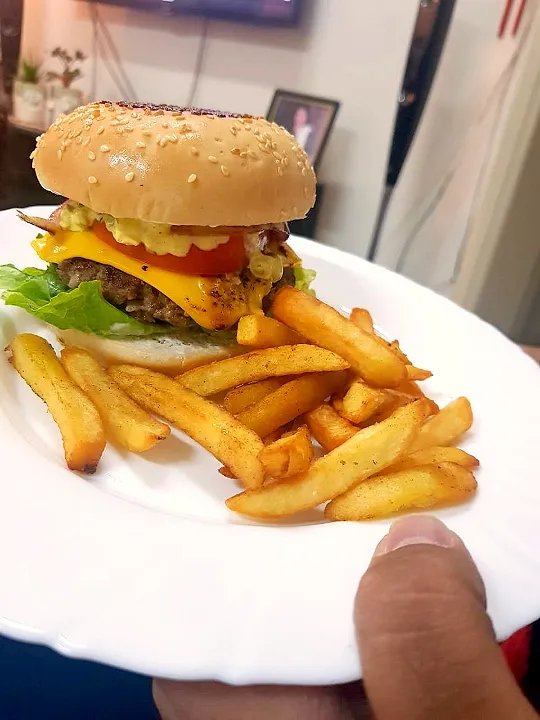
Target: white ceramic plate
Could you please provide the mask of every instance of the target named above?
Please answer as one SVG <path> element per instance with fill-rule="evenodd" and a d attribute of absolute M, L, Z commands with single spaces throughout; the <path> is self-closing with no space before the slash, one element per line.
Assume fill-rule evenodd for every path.
<path fill-rule="evenodd" d="M 233 483 L 217 473 L 219 463 L 184 437 L 175 436 L 142 457 L 107 449 L 97 475 L 87 480 L 65 470 L 58 431 L 42 403 L 0 357 L 0 434 L 2 469 L 0 483 L 0 631 L 15 638 L 46 644 L 67 655 L 92 659 L 154 675 L 186 679 L 218 679 L 231 682 L 338 683 L 361 675 L 351 617 L 356 586 L 389 522 L 325 524 L 316 512 L 281 525 L 255 525 L 229 512 L 222 501 L 237 490 Z M 469 396 L 477 417 L 474 430 L 462 445 L 482 460 L 477 498 L 468 505 L 438 513 L 466 542 L 486 581 L 490 612 L 501 639 L 540 615 L 540 372 L 533 361 L 493 328 L 444 299 L 388 271 L 332 249 L 298 239 L 293 244 L 308 266 L 319 271 L 316 286 L 319 297 L 344 310 L 354 305 L 367 306 L 386 335 L 397 338 L 416 363 L 435 372 L 426 389 L 441 403 L 462 394 Z M 0 213 L 0 263 L 37 264 L 29 243 L 35 234 L 9 211 Z M 47 332 L 21 310 L 0 307 L 0 338 L 4 346 L 19 331 Z M 35 215 L 50 209 L 35 208 Z"/>

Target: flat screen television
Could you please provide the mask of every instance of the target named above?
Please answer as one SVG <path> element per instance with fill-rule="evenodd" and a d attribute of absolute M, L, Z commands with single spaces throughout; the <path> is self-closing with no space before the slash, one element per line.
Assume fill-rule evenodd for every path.
<path fill-rule="evenodd" d="M 159 12 L 170 15 L 187 15 L 267 25 L 292 26 L 298 25 L 300 19 L 301 9 L 304 0 L 96 0 L 101 3 L 117 5 L 139 10 Z"/>

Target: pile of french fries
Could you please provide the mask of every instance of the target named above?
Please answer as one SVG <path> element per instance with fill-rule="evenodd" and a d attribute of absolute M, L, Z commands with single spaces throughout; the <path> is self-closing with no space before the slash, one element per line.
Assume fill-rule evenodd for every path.
<path fill-rule="evenodd" d="M 457 504 L 469 499 L 478 487 L 473 472 L 479 460 L 454 445 L 474 422 L 469 401 L 462 396 L 441 409 L 425 395 L 417 383 L 430 377 L 431 372 L 413 366 L 396 341 L 388 342 L 376 333 L 369 311 L 355 307 L 348 319 L 310 294 L 284 287 L 274 297 L 271 318 L 260 315 L 245 316 L 238 324 L 237 339 L 249 352 L 199 367 L 174 378 L 134 365 L 117 365 L 104 369 L 85 349 L 65 348 L 58 357 L 45 339 L 31 334 L 17 335 L 7 349 L 9 361 L 38 396 L 44 400 L 62 435 L 66 463 L 71 470 L 94 473 L 108 440 L 132 452 L 145 452 L 170 435 L 169 424 L 181 430 L 216 457 L 221 464 L 221 474 L 240 483 L 243 491 L 225 501 L 230 510 L 256 518 L 281 518 L 325 504 L 324 515 L 331 520 L 365 520 L 387 517 L 398 513 Z"/>

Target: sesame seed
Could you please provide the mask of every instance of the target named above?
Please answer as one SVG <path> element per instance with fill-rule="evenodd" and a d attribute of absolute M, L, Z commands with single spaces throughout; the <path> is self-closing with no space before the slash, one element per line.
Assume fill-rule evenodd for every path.
<path fill-rule="evenodd" d="M 35 156 L 37 151 L 34 149 L 31 153 L 29 157 L 29 159 L 33 160 Z"/>
<path fill-rule="evenodd" d="M 304 163 L 300 161 L 299 162 L 298 160 L 297 165 L 299 168 L 303 168 L 304 167 Z"/>
<path fill-rule="evenodd" d="M 259 148 L 263 153 L 268 154 L 270 153 L 270 151 L 265 145 L 261 144 L 259 144 Z"/>
<path fill-rule="evenodd" d="M 120 121 L 120 124 L 125 125 L 127 125 L 129 122 L 129 118 L 125 118 Z"/>
<path fill-rule="evenodd" d="M 250 148 L 247 152 L 248 157 L 249 157 L 252 159 L 256 159 L 257 157 L 256 153 L 252 150 Z"/>
<path fill-rule="evenodd" d="M 100 146 L 100 151 L 104 153 L 105 153 L 110 151 L 110 147 L 108 145 L 104 144 Z"/>
<path fill-rule="evenodd" d="M 162 138 L 162 136 L 159 132 L 156 137 L 156 143 L 158 143 L 159 144 Z"/>
<path fill-rule="evenodd" d="M 90 142 L 90 138 L 88 137 L 83 140 L 83 146 L 87 146 Z"/>
<path fill-rule="evenodd" d="M 191 147 L 191 154 L 195 156 L 198 156 L 199 154 L 199 152 L 197 148 L 193 147 Z"/>
<path fill-rule="evenodd" d="M 217 142 L 222 142 L 222 139 L 220 137 L 216 136 L 215 138 L 214 136 L 214 140 Z"/>
<path fill-rule="evenodd" d="M 247 124 L 244 125 L 244 130 L 250 132 L 251 130 L 251 126 Z"/>
<path fill-rule="evenodd" d="M 190 174 L 187 180 L 188 183 L 194 183 L 197 179 L 197 175 L 193 173 L 191 174 Z"/>
<path fill-rule="evenodd" d="M 162 147 L 166 146 L 167 142 L 168 142 L 168 138 L 166 137 L 162 137 L 159 141 L 159 145 Z"/>
<path fill-rule="evenodd" d="M 134 178 L 134 172 L 130 171 L 124 177 L 124 178 L 127 182 L 131 182 Z"/>
<path fill-rule="evenodd" d="M 96 184 L 97 182 L 97 178 L 94 176 L 89 176 L 88 178 L 88 182 L 91 184 Z"/>
<path fill-rule="evenodd" d="M 307 173 L 306 169 L 304 166 L 301 171 L 302 176 L 305 176 Z"/>
<path fill-rule="evenodd" d="M 282 157 L 278 152 L 274 151 L 272 153 L 274 157 L 275 158 L 280 161 L 281 161 Z"/>
<path fill-rule="evenodd" d="M 173 143 L 179 142 L 178 141 L 178 136 L 174 133 L 173 133 L 168 136 L 168 140 Z"/>
<path fill-rule="evenodd" d="M 76 143 L 79 144 L 83 143 L 82 142 L 82 137 L 80 136 L 79 135 L 76 139 Z"/>
<path fill-rule="evenodd" d="M 237 135 L 237 131 L 235 127 L 233 126 L 231 126 L 230 129 L 231 135 L 232 133 L 234 137 L 235 136 Z"/>
<path fill-rule="evenodd" d="M 285 167 L 287 167 L 289 163 L 288 157 L 286 156 L 284 156 L 283 159 L 283 163 Z"/>
<path fill-rule="evenodd" d="M 132 112 L 131 115 L 132 118 L 136 118 L 138 117 L 138 113 L 136 112 Z"/>
<path fill-rule="evenodd" d="M 142 133 L 143 136 L 146 137 L 151 137 L 152 135 L 152 133 L 148 130 L 143 130 Z"/>
<path fill-rule="evenodd" d="M 177 120 L 182 120 L 184 119 L 184 115 L 182 114 L 176 114 L 172 117 Z"/>
<path fill-rule="evenodd" d="M 59 160 L 61 160 L 63 155 L 62 149 L 59 149 L 57 152 L 58 161 Z"/>
<path fill-rule="evenodd" d="M 277 146 L 277 143 L 275 142 L 271 142 L 271 146 L 273 150 L 276 150 Z"/>
<path fill-rule="evenodd" d="M 163 128 L 167 128 L 169 127 L 169 123 L 167 122 L 163 122 L 162 125 Z"/>
<path fill-rule="evenodd" d="M 213 163 L 217 163 L 218 161 L 218 159 L 214 156 L 210 155 L 212 156 L 208 156 L 208 160 Z"/>
<path fill-rule="evenodd" d="M 133 127 L 131 126 L 127 126 L 122 129 L 126 132 L 131 132 L 133 131 Z"/>
<path fill-rule="evenodd" d="M 230 174 L 230 173 L 226 166 L 222 165 L 221 166 L 221 171 L 224 176 L 229 176 Z"/>
<path fill-rule="evenodd" d="M 137 141 L 136 143 L 136 147 L 141 148 L 146 148 L 146 144 L 145 143 L 141 141 Z"/>
<path fill-rule="evenodd" d="M 120 121 L 116 119 L 114 120 L 112 120 L 111 123 L 112 126 L 118 126 L 120 123 Z"/>
<path fill-rule="evenodd" d="M 262 136 L 264 138 L 269 141 L 273 140 L 272 139 L 270 133 L 267 131 L 265 131 Z"/>
<path fill-rule="evenodd" d="M 253 130 L 253 134 L 256 136 L 260 136 L 260 130 L 257 128 L 256 128 Z"/>
<path fill-rule="evenodd" d="M 282 176 L 283 175 L 283 171 L 281 167 L 282 166 L 278 166 L 277 168 L 277 172 L 279 176 Z"/>
<path fill-rule="evenodd" d="M 88 156 L 89 160 L 94 161 L 96 158 L 95 152 L 91 151 L 88 154 Z"/>
<path fill-rule="evenodd" d="M 242 157 L 244 160 L 247 156 L 249 154 L 245 151 L 241 151 L 239 155 L 241 159 Z"/>

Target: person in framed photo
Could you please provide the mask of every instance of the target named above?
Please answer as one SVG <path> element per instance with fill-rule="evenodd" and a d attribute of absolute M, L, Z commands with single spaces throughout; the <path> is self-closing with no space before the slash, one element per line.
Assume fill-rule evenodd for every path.
<path fill-rule="evenodd" d="M 284 127 L 295 136 L 298 143 L 308 155 L 313 166 L 317 165 L 320 161 L 340 104 L 336 101 L 311 96 L 303 95 L 277 89 L 266 118 Z"/>

